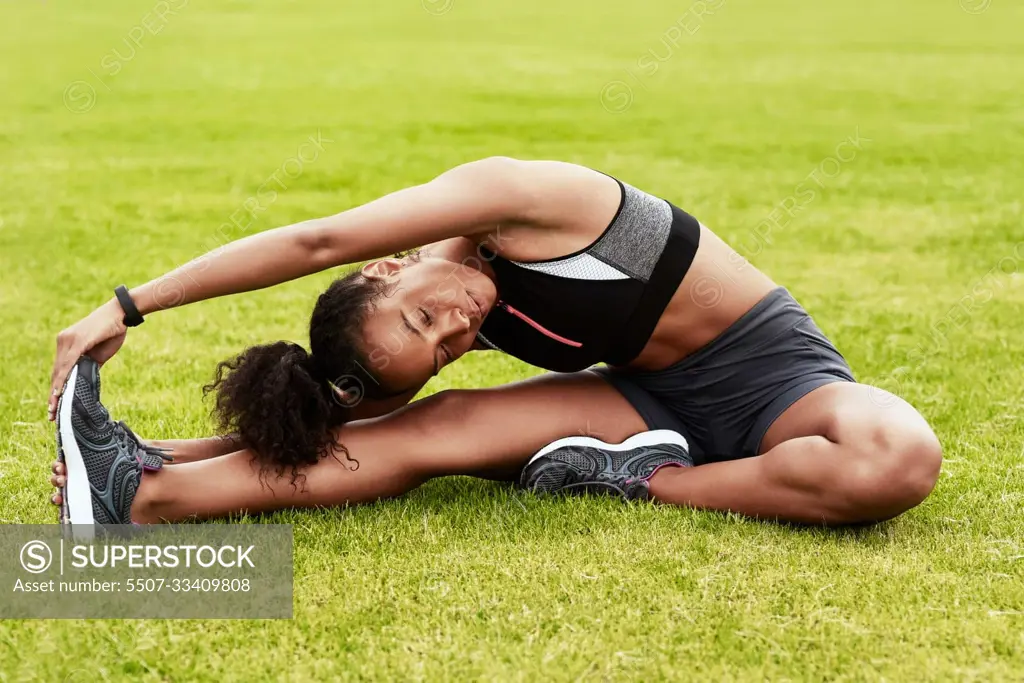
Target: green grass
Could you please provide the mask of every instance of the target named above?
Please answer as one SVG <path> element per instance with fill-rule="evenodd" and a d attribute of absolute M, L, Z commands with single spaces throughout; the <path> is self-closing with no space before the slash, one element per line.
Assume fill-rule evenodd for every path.
<path fill-rule="evenodd" d="M 602 168 L 691 211 L 796 294 L 843 351 L 860 377 L 899 391 L 932 421 L 948 456 L 938 489 L 923 505 L 891 523 L 855 531 L 800 530 L 715 514 L 596 500 L 539 500 L 470 478 L 435 481 L 401 500 L 357 509 L 273 515 L 296 529 L 295 619 L 288 621 L 3 622 L 0 626 L 0 680 L 278 680 L 393 679 L 628 680 L 1024 680 L 1024 437 L 1021 368 L 1024 364 L 1024 7 L 1002 0 L 973 15 L 952 0 L 822 2 L 730 0 L 702 20 L 668 0 L 611 4 L 576 0 L 456 1 L 446 14 L 432 15 L 416 0 L 384 3 L 195 1 L 152 25 L 133 58 L 122 41 L 153 7 L 151 2 L 0 1 L 0 349 L 0 521 L 24 523 L 52 521 L 45 477 L 54 446 L 44 404 L 55 334 L 109 296 L 114 284 L 143 282 L 215 245 L 219 228 L 318 129 L 331 143 L 282 190 L 249 231 L 334 212 L 482 155 L 564 159 Z M 313 297 L 332 276 L 325 274 L 278 288 L 153 316 L 105 371 L 110 408 L 150 438 L 201 436 L 211 427 L 198 390 L 218 360 L 251 343 L 284 338 L 302 341 Z M 758 227 L 817 167 L 832 175 L 836 145 L 856 134 L 869 140 L 785 227 Z M 427 390 L 497 384 L 536 372 L 510 359 L 484 354 L 445 372 Z M 64 105 L 64 89 L 78 80 L 96 90 L 90 110 L 76 114 Z M 76 84 L 66 98 L 73 109 L 89 105 L 87 86 Z M 660 40 L 678 20 L 687 27 L 670 52 Z"/>

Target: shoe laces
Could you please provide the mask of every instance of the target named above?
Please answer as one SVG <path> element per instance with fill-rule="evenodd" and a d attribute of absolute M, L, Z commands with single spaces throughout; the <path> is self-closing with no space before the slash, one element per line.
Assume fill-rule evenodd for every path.
<path fill-rule="evenodd" d="M 169 455 L 170 449 L 156 447 L 144 443 L 131 429 L 124 421 L 118 421 L 113 424 L 114 431 L 122 445 L 128 446 L 131 445 L 147 454 L 158 457 L 167 462 L 173 462 L 173 457 Z"/>

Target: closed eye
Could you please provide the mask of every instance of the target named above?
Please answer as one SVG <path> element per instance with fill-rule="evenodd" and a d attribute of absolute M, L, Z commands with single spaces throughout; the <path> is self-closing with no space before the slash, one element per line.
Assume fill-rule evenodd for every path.
<path fill-rule="evenodd" d="M 428 326 L 432 325 L 434 320 L 432 316 L 427 309 L 421 306 L 419 310 L 422 315 L 424 324 Z"/>

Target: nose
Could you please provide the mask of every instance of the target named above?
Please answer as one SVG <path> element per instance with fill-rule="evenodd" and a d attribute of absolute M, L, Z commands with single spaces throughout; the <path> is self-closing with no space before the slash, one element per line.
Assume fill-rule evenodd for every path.
<path fill-rule="evenodd" d="M 462 332 L 470 328 L 472 323 L 469 317 L 463 312 L 461 308 L 456 307 L 452 309 L 453 311 L 453 320 L 457 331 Z"/>
<path fill-rule="evenodd" d="M 437 329 L 442 338 L 447 338 L 459 335 L 471 328 L 472 322 L 462 309 L 456 307 L 452 307 L 443 318 L 445 322 L 442 326 Z"/>

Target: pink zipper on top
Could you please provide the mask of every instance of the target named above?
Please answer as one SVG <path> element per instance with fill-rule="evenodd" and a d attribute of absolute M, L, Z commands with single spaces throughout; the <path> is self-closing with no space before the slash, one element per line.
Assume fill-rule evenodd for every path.
<path fill-rule="evenodd" d="M 568 339 L 547 329 L 523 313 L 506 303 L 499 300 L 496 306 L 519 318 L 546 336 L 561 343 L 577 348 L 582 347 L 582 343 Z"/>

